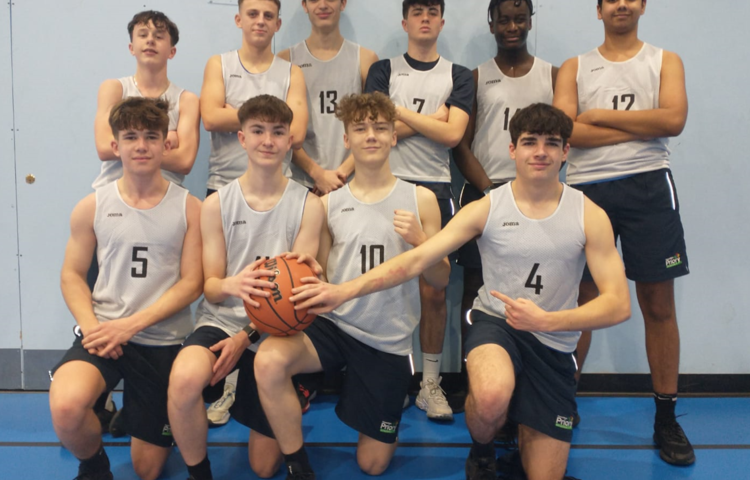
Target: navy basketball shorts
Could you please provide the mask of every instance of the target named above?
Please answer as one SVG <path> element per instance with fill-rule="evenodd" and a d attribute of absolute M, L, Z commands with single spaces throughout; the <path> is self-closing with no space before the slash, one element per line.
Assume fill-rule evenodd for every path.
<path fill-rule="evenodd" d="M 332 321 L 318 316 L 313 323 L 303 332 L 311 341 L 317 353 L 324 371 L 328 373 L 336 373 L 346 366 L 346 373 L 340 397 L 336 407 L 336 413 L 343 423 L 359 432 L 381 442 L 391 444 L 396 442 L 404 403 L 412 375 L 409 356 L 396 355 L 380 351 L 357 340 L 341 330 Z"/>
<path fill-rule="evenodd" d="M 620 239 L 627 279 L 639 282 L 662 282 L 689 274 L 688 259 L 676 188 L 670 170 L 666 168 L 610 181 L 589 184 L 573 185 L 606 212 L 610 219 L 616 240 Z M 590 273 L 586 267 L 582 281 L 592 281 Z"/>
<path fill-rule="evenodd" d="M 52 371 L 52 376 L 64 364 L 73 361 L 81 361 L 91 364 L 99 370 L 106 384 L 106 391 L 112 391 L 122 379 L 124 383 L 123 394 L 122 422 L 124 431 L 131 436 L 148 443 L 162 447 L 172 447 L 173 439 L 167 411 L 167 393 L 169 377 L 173 362 L 180 349 L 180 345 L 162 346 L 148 346 L 131 343 L 122 346 L 123 356 L 116 360 L 96 356 L 89 353 L 82 345 L 82 338 L 76 337 L 71 347 Z"/>
<path fill-rule="evenodd" d="M 234 404 L 230 407 L 230 414 L 235 420 L 253 430 L 267 437 L 274 438 L 273 432 L 263 410 L 259 397 L 257 384 L 254 373 L 254 367 L 255 351 L 245 350 L 235 366 L 239 370 Z M 183 346 L 200 346 L 208 348 L 229 337 L 227 333 L 217 327 L 209 326 L 202 326 L 197 329 L 188 337 Z M 213 386 L 209 386 L 204 389 L 203 395 L 205 403 L 212 403 L 222 397 L 225 382 L 224 378 Z M 214 352 L 218 358 L 221 352 Z"/>
<path fill-rule="evenodd" d="M 509 406 L 508 419 L 531 428 L 560 441 L 571 443 L 573 428 L 573 416 L 577 410 L 576 399 L 576 383 L 575 378 L 576 366 L 572 353 L 565 353 L 550 348 L 541 343 L 532 333 L 517 330 L 507 324 L 506 320 L 474 309 L 471 313 L 472 324 L 465 340 L 465 350 L 468 355 L 473 349 L 486 344 L 498 345 L 508 352 L 512 362 L 516 378 L 515 388 Z"/>
<path fill-rule="evenodd" d="M 457 263 L 463 267 L 481 270 L 482 266 L 480 253 L 475 239 L 468 242 L 458 249 L 458 254 Z M 465 183 L 459 199 L 459 205 L 462 208 L 471 203 L 484 197 L 484 193 L 480 191 L 470 183 Z M 492 190 L 506 183 L 502 182 L 493 184 Z"/>

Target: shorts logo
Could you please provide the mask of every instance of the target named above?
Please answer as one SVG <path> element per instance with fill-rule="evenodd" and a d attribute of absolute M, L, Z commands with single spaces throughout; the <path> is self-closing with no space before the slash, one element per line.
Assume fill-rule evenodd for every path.
<path fill-rule="evenodd" d="M 681 257 L 680 254 L 676 254 L 675 256 L 668 258 L 665 260 L 666 266 L 666 268 L 670 268 L 681 265 L 682 263 Z"/>
<path fill-rule="evenodd" d="M 390 422 L 383 421 L 381 422 L 380 431 L 382 433 L 391 434 L 395 434 L 399 422 L 395 422 L 395 424 Z"/>
<path fill-rule="evenodd" d="M 162 431 L 162 436 L 167 436 L 171 437 L 172 436 L 171 427 L 169 424 L 165 424 Z"/>
<path fill-rule="evenodd" d="M 556 422 L 555 425 L 556 427 L 568 430 L 572 430 L 573 428 L 573 418 L 571 417 L 557 416 Z"/>

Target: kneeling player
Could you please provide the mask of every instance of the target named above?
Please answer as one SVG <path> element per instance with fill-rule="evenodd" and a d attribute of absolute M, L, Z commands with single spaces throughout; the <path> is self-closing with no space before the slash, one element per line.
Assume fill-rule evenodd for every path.
<path fill-rule="evenodd" d="M 395 451 L 403 403 L 412 374 L 409 357 L 412 351 L 412 334 L 420 318 L 419 284 L 416 278 L 399 287 L 351 303 L 315 320 L 303 333 L 290 337 L 271 337 L 260 347 L 255 366 L 261 402 L 286 460 L 289 479 L 315 479 L 303 446 L 300 405 L 289 380 L 295 374 L 322 371 L 337 372 L 346 366 L 347 376 L 336 412 L 340 419 L 360 433 L 356 458 L 361 469 L 371 475 L 379 475 L 387 468 Z M 440 229 L 440 213 L 435 195 L 429 190 L 397 179 L 391 172 L 388 159 L 391 149 L 396 143 L 395 124 L 395 107 L 384 94 L 347 96 L 340 104 L 337 115 L 345 123 L 345 146 L 351 149 L 357 173 L 351 183 L 322 198 L 327 211 L 327 225 L 322 229 L 318 264 L 305 257 L 319 273 L 325 265 L 325 274 L 331 281 L 342 282 L 355 278 L 384 261 L 421 244 Z M 439 289 L 447 285 L 450 268 L 446 257 L 423 273 L 425 280 Z"/>
<path fill-rule="evenodd" d="M 323 217 L 321 201 L 304 187 L 286 178 L 282 173 L 283 161 L 292 144 L 290 129 L 293 113 L 282 100 L 267 94 L 245 101 L 238 113 L 242 130 L 237 134 L 248 158 L 246 172 L 207 198 L 202 212 L 203 263 L 205 271 L 205 297 L 197 309 L 197 327 L 184 344 L 171 373 L 169 389 L 169 417 L 172 422 L 175 439 L 193 480 L 211 479 L 212 475 L 207 455 L 207 417 L 202 393 L 209 385 L 215 388 L 217 396 L 205 400 L 214 401 L 222 394 L 224 377 L 237 366 L 239 370 L 236 399 L 230 411 L 234 418 L 251 429 L 248 448 L 250 465 L 257 475 L 264 478 L 273 476 L 281 463 L 279 449 L 262 411 L 258 397 L 253 370 L 255 331 L 251 330 L 242 301 L 259 306 L 249 295 L 268 296 L 258 288 L 274 286 L 257 278 L 274 274 L 266 270 L 254 270 L 264 259 L 292 250 L 316 256 Z"/>
<path fill-rule="evenodd" d="M 171 449 L 172 439 L 167 413 L 167 383 L 173 360 L 193 325 L 189 304 L 200 296 L 202 289 L 200 223 L 200 202 L 185 190 L 164 179 L 160 169 L 163 156 L 169 149 L 167 103 L 160 100 L 130 97 L 114 107 L 109 117 L 114 137 L 112 148 L 122 161 L 124 176 L 83 199 L 75 208 L 71 217 L 71 235 L 67 245 L 61 280 L 63 296 L 78 325 L 73 345 L 55 369 L 50 391 L 50 404 L 54 428 L 63 445 L 80 460 L 78 480 L 112 479 L 108 457 L 103 449 L 99 422 L 92 407 L 98 397 L 124 380 L 123 429 L 132 436 L 131 455 L 135 471 L 141 479 L 155 479 L 161 471 Z M 95 248 L 100 272 L 92 293 L 85 280 Z"/>
<path fill-rule="evenodd" d="M 341 286 L 317 282 L 294 290 L 298 309 L 314 306 L 312 313 L 323 314 L 350 299 L 392 287 L 412 279 L 476 236 L 483 265 L 483 285 L 474 304 L 473 323 L 465 340 L 469 383 L 465 417 L 474 442 L 466 466 L 467 479 L 496 478 L 493 437 L 508 417 L 519 424 L 519 446 L 523 466 L 529 479 L 562 479 L 565 473 L 572 432 L 572 416 L 576 410 L 575 364 L 572 355 L 581 331 L 602 328 L 624 321 L 630 314 L 629 294 L 621 260 L 615 248 L 612 229 L 605 213 L 579 192 L 559 182 L 558 175 L 569 148 L 567 141 L 572 131 L 572 121 L 561 111 L 546 104 L 533 104 L 515 115 L 510 124 L 511 138 L 510 155 L 516 164 L 516 179 L 462 209 L 442 231 L 426 243 Z M 576 307 L 579 280 L 586 260 L 601 295 L 584 306 Z"/>

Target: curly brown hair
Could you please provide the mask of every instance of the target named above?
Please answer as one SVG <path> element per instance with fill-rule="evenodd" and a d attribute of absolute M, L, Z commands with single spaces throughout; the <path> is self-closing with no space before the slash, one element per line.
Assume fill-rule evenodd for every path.
<path fill-rule="evenodd" d="M 349 95 L 340 101 L 336 111 L 336 117 L 344 123 L 345 129 L 354 123 L 359 123 L 368 118 L 374 122 L 379 116 L 391 124 L 395 124 L 397 115 L 395 106 L 388 96 L 380 92 L 374 92 L 375 93 L 357 94 Z"/>
<path fill-rule="evenodd" d="M 128 97 L 115 105 L 111 111 L 109 118 L 109 123 L 116 140 L 120 131 L 131 129 L 160 131 L 165 139 L 167 135 L 169 124 L 169 118 L 168 114 L 170 106 L 168 101 L 163 99 L 156 99 L 140 97 Z"/>

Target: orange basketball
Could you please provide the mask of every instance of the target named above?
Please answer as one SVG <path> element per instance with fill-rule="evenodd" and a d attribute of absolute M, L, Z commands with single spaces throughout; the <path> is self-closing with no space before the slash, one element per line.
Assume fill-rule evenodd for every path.
<path fill-rule="evenodd" d="M 258 331 L 277 336 L 289 336 L 305 329 L 314 319 L 316 315 L 308 315 L 306 311 L 294 311 L 294 304 L 288 300 L 292 296 L 291 290 L 302 285 L 301 278 L 315 276 L 309 266 L 303 263 L 297 263 L 296 259 L 288 260 L 281 255 L 267 260 L 257 268 L 261 270 L 269 270 L 275 272 L 273 277 L 259 277 L 259 279 L 269 281 L 275 284 L 268 298 L 254 297 L 260 304 L 259 309 L 245 303 L 245 311 Z"/>

